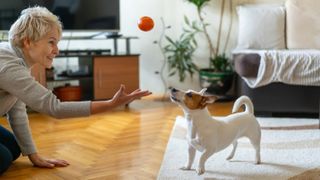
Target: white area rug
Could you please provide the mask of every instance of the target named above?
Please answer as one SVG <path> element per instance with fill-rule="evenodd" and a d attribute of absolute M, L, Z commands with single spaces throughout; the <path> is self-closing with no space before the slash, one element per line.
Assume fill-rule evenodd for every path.
<path fill-rule="evenodd" d="M 187 143 L 185 139 L 186 131 L 186 121 L 181 117 L 177 117 L 174 127 L 171 134 L 160 170 L 158 176 L 158 180 L 184 180 L 207 179 L 205 180 L 222 179 L 268 180 L 299 179 L 320 179 L 320 163 L 320 130 L 318 129 L 318 119 L 303 119 L 281 118 L 257 118 L 262 128 L 261 155 L 262 164 L 258 165 L 254 165 L 254 151 L 249 141 L 245 138 L 240 139 L 236 153 L 234 157 L 230 162 L 225 159 L 231 151 L 232 145 L 224 150 L 215 154 L 208 159 L 206 165 L 206 172 L 199 177 L 194 170 L 198 163 L 199 155 L 198 151 L 191 171 L 185 171 L 178 169 L 184 165 L 187 157 Z"/>

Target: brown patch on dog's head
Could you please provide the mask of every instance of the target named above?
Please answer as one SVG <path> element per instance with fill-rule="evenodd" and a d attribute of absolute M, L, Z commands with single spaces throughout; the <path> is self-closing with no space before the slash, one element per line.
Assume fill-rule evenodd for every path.
<path fill-rule="evenodd" d="M 190 92 L 186 92 L 184 96 L 184 103 L 189 109 L 193 110 L 198 109 L 202 109 L 206 107 L 208 103 L 212 103 L 218 98 L 215 96 L 206 96 L 199 94 L 195 92 L 189 91 Z"/>

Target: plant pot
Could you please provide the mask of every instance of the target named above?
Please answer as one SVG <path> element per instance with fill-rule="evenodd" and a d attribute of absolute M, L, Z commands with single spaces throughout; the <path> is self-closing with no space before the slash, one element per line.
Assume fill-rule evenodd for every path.
<path fill-rule="evenodd" d="M 80 101 L 81 99 L 82 94 L 81 87 L 79 86 L 72 86 L 67 84 L 67 85 L 54 88 L 54 89 L 53 93 L 62 101 Z"/>
<path fill-rule="evenodd" d="M 235 73 L 233 71 L 221 72 L 215 72 L 211 69 L 207 68 L 208 69 L 200 69 L 199 74 L 200 82 L 200 86 L 203 88 L 207 88 L 207 93 L 224 96 L 229 91 L 232 86 Z"/>

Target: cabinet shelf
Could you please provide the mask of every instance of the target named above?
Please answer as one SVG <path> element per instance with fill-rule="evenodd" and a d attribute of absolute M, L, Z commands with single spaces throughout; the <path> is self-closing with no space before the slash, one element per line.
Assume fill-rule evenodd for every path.
<path fill-rule="evenodd" d="M 46 81 L 49 82 L 61 81 L 65 81 L 80 80 L 93 79 L 92 75 L 87 75 L 89 76 L 81 76 L 65 77 L 58 77 L 60 76 L 53 78 L 55 79 L 48 79 L 47 77 Z"/>
<path fill-rule="evenodd" d="M 111 54 L 111 50 L 109 49 L 87 49 L 83 50 L 61 50 L 59 51 L 59 55 L 57 57 L 61 58 L 62 57 L 86 57 L 97 56 L 101 55 L 101 56 L 105 55 L 109 55 Z"/>

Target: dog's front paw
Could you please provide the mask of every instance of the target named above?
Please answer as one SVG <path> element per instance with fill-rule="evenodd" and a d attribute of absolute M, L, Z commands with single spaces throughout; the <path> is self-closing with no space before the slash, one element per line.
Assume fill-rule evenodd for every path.
<path fill-rule="evenodd" d="M 205 169 L 204 168 L 200 168 L 200 167 L 196 169 L 196 171 L 198 175 L 202 175 L 205 171 Z"/>
<path fill-rule="evenodd" d="M 191 167 L 187 166 L 184 166 L 179 169 L 181 170 L 191 170 Z"/>

